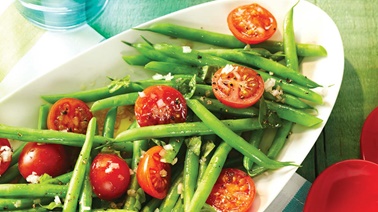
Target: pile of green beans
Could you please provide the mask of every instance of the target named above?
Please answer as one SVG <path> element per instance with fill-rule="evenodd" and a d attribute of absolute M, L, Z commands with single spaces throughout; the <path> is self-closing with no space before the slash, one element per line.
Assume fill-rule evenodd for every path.
<path fill-rule="evenodd" d="M 267 41 L 260 44 L 246 46 L 233 36 L 166 23 L 157 23 L 145 28 L 136 30 L 147 31 L 181 39 L 185 43 L 192 41 L 214 45 L 213 49 L 199 50 L 193 49 L 189 52 L 183 52 L 183 46 L 165 43 L 153 44 L 147 41 L 135 43 L 123 42 L 140 53 L 135 55 L 121 55 L 125 62 L 132 66 L 141 66 L 150 71 L 163 75 L 171 74 L 174 78 L 168 81 L 149 79 L 133 82 L 115 89 L 110 86 L 84 91 L 62 94 L 41 96 L 47 103 L 41 106 L 39 112 L 38 129 L 14 127 L 0 124 L 0 135 L 5 138 L 21 141 L 21 146 L 14 151 L 11 167 L 0 178 L 0 209 L 9 210 L 26 210 L 45 211 L 56 208 L 65 211 L 154 211 L 158 209 L 162 211 L 216 211 L 205 202 L 223 167 L 236 167 L 244 170 L 252 177 L 287 166 L 298 166 L 299 164 L 277 160 L 295 124 L 311 127 L 321 124 L 322 120 L 312 114 L 316 106 L 323 103 L 322 97 L 310 89 L 322 86 L 303 75 L 299 71 L 301 57 L 324 57 L 328 52 L 320 45 L 295 43 L 292 8 L 285 18 L 283 41 Z M 112 202 L 100 200 L 93 194 L 88 174 L 91 158 L 101 151 L 114 150 L 122 153 L 132 170 L 136 170 L 140 157 L 152 145 L 170 146 L 162 157 L 165 162 L 172 164 L 172 182 L 166 198 L 162 200 L 151 198 L 139 187 L 135 173 L 131 178 L 128 192 L 121 198 L 113 201 L 118 205 L 115 209 Z M 125 131 L 115 134 L 115 126 L 118 108 L 122 106 L 133 106 L 140 92 L 148 86 L 161 84 L 170 85 L 186 95 L 189 115 L 185 123 L 170 124 L 141 127 L 135 122 Z M 214 97 L 209 81 L 214 71 L 224 66 L 235 63 L 255 69 L 265 81 L 275 79 L 275 89 L 282 89 L 283 93 L 279 99 L 267 91 L 256 105 L 243 109 L 236 109 L 224 105 Z M 82 147 L 76 164 L 72 171 L 57 177 L 43 181 L 39 184 L 28 184 L 22 179 L 15 183 L 15 179 L 20 179 L 17 161 L 23 147 L 28 141 L 60 144 Z M 98 117 L 94 118 L 90 121 L 86 135 L 46 130 L 46 118 L 51 104 L 64 97 L 78 98 L 89 104 L 92 112 L 107 110 L 102 134 L 98 134 Z M 271 140 L 267 140 L 265 134 L 275 132 Z M 54 203 L 54 198 L 63 199 L 62 204 Z M 186 188 L 181 192 L 180 187 Z"/>

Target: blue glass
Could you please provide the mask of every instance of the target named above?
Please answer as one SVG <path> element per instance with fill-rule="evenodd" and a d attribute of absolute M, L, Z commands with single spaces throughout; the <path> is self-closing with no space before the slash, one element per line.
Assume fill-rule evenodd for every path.
<path fill-rule="evenodd" d="M 101 14 L 104 9 L 106 5 L 108 0 L 16 0 L 15 3 L 16 7 L 25 18 L 36 25 L 47 30 L 57 31 L 61 31 L 73 29 L 93 20 Z"/>

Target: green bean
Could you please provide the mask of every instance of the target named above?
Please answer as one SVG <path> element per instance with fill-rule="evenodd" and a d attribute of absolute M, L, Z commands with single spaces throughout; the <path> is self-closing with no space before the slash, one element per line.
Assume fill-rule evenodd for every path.
<path fill-rule="evenodd" d="M 276 159 L 278 155 L 281 151 L 287 139 L 287 138 L 290 134 L 293 124 L 292 122 L 288 121 L 284 121 L 285 123 L 279 128 L 278 129 L 273 141 L 267 153 L 268 158 Z M 257 166 L 255 166 L 248 172 L 250 176 L 254 177 L 262 173 L 267 170 L 269 170 L 265 167 Z"/>
<path fill-rule="evenodd" d="M 143 67 L 147 70 L 150 70 L 163 75 L 166 75 L 170 73 L 174 75 L 175 74 L 198 74 L 201 70 L 200 68 L 192 66 L 176 63 L 168 62 L 156 61 L 152 61 L 148 63 Z"/>
<path fill-rule="evenodd" d="M 232 62 L 225 60 L 225 59 L 201 52 L 193 49 L 191 51 L 185 52 L 183 51 L 183 47 L 181 46 L 161 43 L 159 44 L 154 44 L 154 49 L 160 52 L 161 52 L 169 57 L 171 57 L 181 61 L 181 63 L 190 65 L 201 66 L 213 66 L 222 67 L 228 64 L 232 64 Z"/>
<path fill-rule="evenodd" d="M 106 98 L 95 101 L 91 107 L 91 110 L 92 112 L 101 110 L 113 107 L 128 105 L 133 105 L 138 97 L 138 92 L 135 92 L 131 93 L 123 94 Z"/>
<path fill-rule="evenodd" d="M 21 142 L 19 146 L 14 151 L 12 155 L 12 162 L 11 160 L 10 166 L 12 166 L 18 162 L 18 159 L 24 147 L 27 143 L 25 142 Z"/>
<path fill-rule="evenodd" d="M 284 104 L 298 109 L 313 109 L 313 107 L 296 97 L 290 94 L 283 94 L 278 97 L 273 96 L 271 93 L 265 92 L 264 94 L 264 98 L 270 100 Z"/>
<path fill-rule="evenodd" d="M 193 93 L 197 96 L 201 96 L 211 98 L 215 98 L 214 94 L 212 90 L 212 86 L 207 85 L 203 84 L 197 84 L 196 87 L 195 93 Z"/>
<path fill-rule="evenodd" d="M 207 136 L 203 136 L 202 139 L 202 145 L 200 158 L 198 172 L 198 178 L 197 185 L 198 187 L 198 182 L 203 178 L 207 167 L 208 167 L 209 162 L 213 152 L 213 149 L 217 146 L 214 144 L 215 138 L 216 140 L 216 135 L 209 135 Z"/>
<path fill-rule="evenodd" d="M 127 63 L 130 65 L 141 66 L 143 66 L 150 62 L 151 60 L 143 55 L 139 54 L 137 55 L 122 55 L 122 59 Z"/>
<path fill-rule="evenodd" d="M 302 111 L 285 105 L 269 101 L 266 101 L 269 109 L 273 110 L 273 111 L 277 112 L 278 116 L 282 118 L 283 119 L 296 123 L 307 127 L 312 127 L 322 122 L 322 119 L 319 118 Z"/>
<path fill-rule="evenodd" d="M 201 29 L 192 28 L 174 24 L 168 23 L 156 23 L 146 28 L 137 28 L 137 30 L 151 31 L 173 37 L 182 38 L 189 40 L 205 43 L 221 47 L 232 48 L 244 48 L 246 44 L 238 40 L 232 35 L 219 33 Z M 303 56 L 326 56 L 327 54 L 326 50 L 322 46 L 313 44 L 304 44 L 298 43 L 297 46 L 298 55 Z M 251 45 L 252 47 L 257 48 L 264 48 L 272 52 L 283 51 L 283 45 L 281 41 L 266 41 L 259 44 Z"/>
<path fill-rule="evenodd" d="M 58 100 L 62 98 L 68 97 L 75 98 L 79 99 L 85 102 L 92 102 L 109 97 L 127 93 L 134 92 L 142 91 L 144 89 L 142 88 L 141 83 L 137 83 L 131 82 L 130 83 L 128 87 L 121 87 L 121 88 L 114 92 L 110 92 L 109 87 L 107 86 L 83 91 L 79 91 L 68 93 L 59 94 L 47 95 L 43 95 L 41 98 L 50 103 L 54 103 Z"/>
<path fill-rule="evenodd" d="M 27 128 L 20 127 L 16 127 L 0 124 L 0 134 L 5 138 L 17 140 L 22 141 L 31 141 L 45 143 L 55 143 L 64 145 L 81 147 L 83 144 L 85 139 L 85 135 L 74 133 L 49 130 L 43 130 Z M 132 142 L 116 142 L 111 138 L 107 138 L 100 136 L 94 136 L 94 146 L 112 146 L 115 150 L 126 151 L 130 152 L 132 149 Z"/>
<path fill-rule="evenodd" d="M 255 130 L 251 132 L 251 136 L 248 142 L 257 148 L 259 148 L 259 146 L 263 138 L 265 130 L 263 129 L 259 130 Z M 249 172 L 252 168 L 254 163 L 250 158 L 244 156 L 243 159 L 243 165 L 245 169 Z"/>
<path fill-rule="evenodd" d="M 16 161 L 16 163 L 10 166 L 6 171 L 6 172 L 1 175 L 0 180 L 0 184 L 9 183 L 16 179 L 20 174 L 18 167 L 18 163 Z"/>
<path fill-rule="evenodd" d="M 170 57 L 169 57 L 161 52 L 155 50 L 150 44 L 146 43 L 134 43 L 134 44 L 124 41 L 122 42 L 134 48 L 138 51 L 143 55 L 151 60 L 158 61 L 162 61 L 176 63 L 180 63 L 180 61 L 174 58 Z"/>
<path fill-rule="evenodd" d="M 49 197 L 45 198 L 0 198 L 0 209 L 8 211 L 20 210 L 25 209 L 31 209 L 40 204 L 47 204 L 52 201 L 53 201 L 53 198 Z"/>
<path fill-rule="evenodd" d="M 183 180 L 183 173 L 181 172 L 179 176 L 172 182 L 172 184 L 169 189 L 167 195 L 163 200 L 159 208 L 159 211 L 165 212 L 166 211 L 172 211 L 172 210 L 174 207 L 180 196 L 179 189 L 180 186 L 182 186 Z"/>
<path fill-rule="evenodd" d="M 283 44 L 285 57 L 286 65 L 287 67 L 292 69 L 296 71 L 299 71 L 298 58 L 298 54 L 297 56 L 295 37 L 294 30 L 293 17 L 294 9 L 295 5 L 294 5 L 285 16 L 283 24 Z"/>
<path fill-rule="evenodd" d="M 166 35 L 171 37 L 184 38 L 184 39 L 206 43 L 218 46 L 222 46 L 232 48 L 236 46 L 242 47 L 246 45 L 238 40 L 233 36 L 204 30 L 202 29 L 197 29 L 169 23 L 156 23 L 151 25 L 147 28 L 134 28 L 137 30 L 146 31 L 150 31 Z"/>
<path fill-rule="evenodd" d="M 154 198 L 152 199 L 142 208 L 141 212 L 156 212 L 154 211 L 158 208 L 162 201 L 161 199 Z"/>
<path fill-rule="evenodd" d="M 305 43 L 297 43 L 296 46 L 297 54 L 298 56 L 307 57 L 322 57 L 327 56 L 327 51 L 323 46 L 315 44 Z M 284 51 L 284 46 L 282 41 L 273 41 L 269 40 L 253 46 L 256 47 L 265 48 L 272 52 Z"/>
<path fill-rule="evenodd" d="M 92 205 L 92 186 L 90 182 L 89 175 L 90 174 L 86 174 L 84 177 L 84 179 L 82 191 L 80 196 L 79 207 L 79 211 L 82 212 L 86 212 L 91 211 Z"/>
<path fill-rule="evenodd" d="M 175 159 L 181 147 L 184 142 L 184 137 L 182 136 L 178 136 L 180 137 L 173 137 L 169 138 L 169 143 L 168 141 L 169 148 L 165 148 L 165 151 L 163 155 L 162 156 L 161 160 L 164 160 L 164 162 L 173 164 L 175 163 Z"/>
<path fill-rule="evenodd" d="M 115 139 L 115 143 L 124 142 L 142 139 L 159 138 L 169 137 L 184 136 L 188 136 L 199 135 L 197 136 L 205 135 L 214 134 L 215 131 L 202 122 L 186 122 L 184 123 L 168 124 L 162 125 L 148 126 L 136 129 L 131 129 L 120 133 Z M 232 131 L 245 131 L 264 128 L 260 122 L 257 118 L 240 118 L 242 119 L 229 120 L 225 120 L 221 121 L 224 125 L 228 127 Z"/>
<path fill-rule="evenodd" d="M 45 184 L 65 184 L 69 182 L 72 177 L 72 171 L 61 175 L 42 182 L 40 183 Z"/>
<path fill-rule="evenodd" d="M 255 147 L 247 142 L 241 137 L 239 136 L 233 131 L 223 123 L 209 111 L 197 100 L 191 100 L 191 99 L 187 101 L 187 104 L 194 113 L 204 122 L 207 127 L 211 129 L 221 138 L 231 146 L 244 155 L 252 159 L 253 161 L 261 166 L 266 167 L 270 169 L 277 169 L 286 166 L 292 165 L 297 166 L 291 162 L 283 162 L 272 160 L 269 158 Z"/>
<path fill-rule="evenodd" d="M 184 206 L 183 199 L 179 198 L 176 203 L 173 209 L 172 208 L 172 212 L 181 212 L 185 210 Z"/>
<path fill-rule="evenodd" d="M 183 193 L 184 207 L 186 211 L 188 211 L 193 196 L 195 188 L 196 188 L 198 175 L 199 161 L 199 157 L 201 145 L 201 138 L 196 136 L 197 137 L 192 137 L 186 142 L 188 147 L 186 152 L 184 164 L 184 169 L 183 186 L 184 188 Z"/>
<path fill-rule="evenodd" d="M 46 104 L 44 104 L 40 106 L 39 111 L 38 120 L 38 124 L 37 128 L 40 129 L 47 129 L 47 119 L 50 107 L 50 105 Z"/>
<path fill-rule="evenodd" d="M 103 132 L 103 136 L 109 138 L 113 138 L 114 136 L 114 128 L 116 121 L 117 111 L 117 107 L 113 107 L 111 108 L 110 108 L 106 115 L 105 119 Z"/>
<path fill-rule="evenodd" d="M 218 112 L 222 114 L 234 115 L 237 117 L 254 117 L 258 115 L 258 109 L 254 107 L 251 107 L 239 109 L 233 108 L 225 105 L 218 100 L 216 99 L 203 97 L 193 96 L 192 99 L 195 99 L 202 103 L 207 109 L 213 112 Z"/>
<path fill-rule="evenodd" d="M 275 61 L 259 56 L 252 54 L 246 53 L 248 52 L 244 50 L 226 49 L 208 49 L 206 50 L 201 50 L 201 52 L 222 58 L 226 60 L 242 64 L 243 65 L 247 65 L 251 67 L 256 67 L 273 73 L 283 79 L 292 81 L 296 83 L 306 87 L 313 88 L 320 87 L 320 85 L 310 79 L 299 73 Z"/>
<path fill-rule="evenodd" d="M 301 98 L 312 102 L 318 104 L 323 104 L 323 97 L 319 94 L 307 88 L 293 83 L 287 82 L 284 80 L 278 78 L 267 73 L 263 71 L 256 70 L 264 80 L 265 82 L 269 79 L 274 79 L 275 81 L 275 85 L 281 87 L 284 93 L 288 93 L 299 98 Z"/>
<path fill-rule="evenodd" d="M 137 211 L 141 210 L 142 206 L 142 204 L 145 200 L 145 195 L 143 191 L 140 187 L 137 180 L 136 174 L 132 174 L 131 177 L 130 184 L 128 190 L 128 195 L 126 196 L 126 200 L 123 208 L 125 209 Z M 134 141 L 133 142 L 133 150 L 131 168 L 132 170 L 136 170 L 139 162 L 142 155 L 142 151 L 146 151 L 148 148 L 148 141 L 146 140 L 136 140 Z"/>
<path fill-rule="evenodd" d="M 226 160 L 228 154 L 233 148 L 225 142 L 222 142 L 217 148 L 214 153 L 206 169 L 204 176 L 198 183 L 197 189 L 193 195 L 193 197 L 189 207 L 187 211 L 200 211 L 209 195 L 219 175 Z"/>
<path fill-rule="evenodd" d="M 67 185 L 63 185 L 45 184 L 42 186 L 39 184 L 20 183 L 18 184 L 0 184 L 0 199 L 3 198 L 8 198 L 19 197 L 17 198 L 29 197 L 33 198 L 40 197 L 53 197 L 58 196 L 62 198 L 64 198 L 67 192 L 68 187 Z"/>
<path fill-rule="evenodd" d="M 86 135 L 85 141 L 81 150 L 77 161 L 74 168 L 72 178 L 70 181 L 66 197 L 64 203 L 63 207 L 63 211 L 76 211 L 77 206 L 79 197 L 83 186 L 84 179 L 85 174 L 88 173 L 90 164 L 90 154 L 92 149 L 94 137 L 96 130 L 97 122 L 96 118 L 92 118 L 89 122 Z"/>

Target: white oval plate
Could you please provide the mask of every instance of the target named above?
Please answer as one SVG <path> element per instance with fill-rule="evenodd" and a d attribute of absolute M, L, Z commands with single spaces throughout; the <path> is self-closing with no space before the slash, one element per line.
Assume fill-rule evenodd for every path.
<path fill-rule="evenodd" d="M 136 53 L 133 49 L 121 43 L 122 39 L 129 42 L 140 40 L 140 35 L 143 35 L 152 42 L 178 42 L 153 33 L 128 30 L 101 43 L 61 66 L 36 79 L 9 95 L 0 99 L 0 123 L 16 126 L 37 127 L 38 108 L 43 102 L 39 97 L 44 94 L 64 93 L 108 85 L 107 76 L 120 77 L 130 74 L 133 80 L 145 78 L 151 75 L 138 68 L 129 66 L 121 59 L 121 54 L 132 54 Z M 342 80 L 343 75 L 344 59 L 342 41 L 337 27 L 328 15 L 322 10 L 310 3 L 302 0 L 296 7 L 294 11 L 294 24 L 297 42 L 319 44 L 324 46 L 328 52 L 328 56 L 323 58 L 306 60 L 302 67 L 306 76 L 325 86 L 329 86 L 323 105 L 317 107 L 319 112 L 318 117 L 324 120 L 323 124 L 310 129 L 299 126 L 294 127 L 293 132 L 278 159 L 285 161 L 293 161 L 297 164 L 301 164 L 320 134 L 331 112 L 337 97 Z M 225 33 L 229 33 L 226 22 L 226 15 L 235 7 L 254 2 L 258 3 L 272 12 L 278 21 L 279 27 L 272 40 L 282 40 L 282 21 L 288 10 L 295 4 L 296 0 L 277 0 L 273 1 L 257 0 L 252 1 L 238 0 L 221 0 L 207 3 L 188 8 L 162 17 L 146 23 L 139 27 L 144 27 L 153 23 L 168 21 L 173 23 Z M 257 197 L 251 211 L 264 211 L 274 199 L 297 169 L 293 167 L 286 167 L 255 178 L 257 189 Z M 196 44 L 199 49 L 202 44 Z"/>

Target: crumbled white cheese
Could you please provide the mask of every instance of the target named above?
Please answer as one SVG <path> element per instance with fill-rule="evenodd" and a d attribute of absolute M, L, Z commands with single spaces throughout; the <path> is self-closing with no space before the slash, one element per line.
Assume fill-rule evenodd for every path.
<path fill-rule="evenodd" d="M 166 105 L 162 99 L 159 99 L 156 103 L 158 107 L 158 108 L 162 108 L 162 107 L 166 106 Z"/>
<path fill-rule="evenodd" d="M 168 145 L 164 145 L 163 148 L 166 150 L 173 150 L 173 146 L 170 144 L 166 144 Z"/>
<path fill-rule="evenodd" d="M 227 74 L 231 72 L 231 70 L 232 72 L 234 68 L 235 67 L 229 64 L 228 64 L 223 68 L 222 69 L 221 73 L 223 74 Z"/>
<path fill-rule="evenodd" d="M 31 183 L 36 184 L 39 182 L 40 176 L 38 176 L 36 172 L 32 172 L 32 174 L 30 174 L 30 175 L 26 177 L 26 181 Z"/>
<path fill-rule="evenodd" d="M 20 207 L 22 203 L 21 200 L 16 200 L 16 202 L 14 202 L 14 204 L 15 208 L 16 208 Z"/>
<path fill-rule="evenodd" d="M 192 50 L 190 46 L 182 46 L 183 52 L 184 53 L 191 53 Z"/>
<path fill-rule="evenodd" d="M 115 169 L 119 169 L 120 168 L 119 163 L 113 163 L 111 162 L 109 166 L 106 168 L 105 173 L 110 173 Z"/>
<path fill-rule="evenodd" d="M 143 92 L 138 92 L 138 96 L 142 98 L 146 97 L 146 94 Z"/>
<path fill-rule="evenodd" d="M 59 196 L 56 195 L 54 198 L 54 202 L 57 204 L 62 204 L 61 200 L 60 200 Z"/>
<path fill-rule="evenodd" d="M 11 161 L 13 152 L 11 148 L 8 146 L 1 146 L 0 151 L 1 152 L 0 155 L 1 160 L 0 161 L 0 165 L 1 163 L 2 162 L 7 162 Z"/>
<path fill-rule="evenodd" d="M 271 78 L 268 78 L 264 83 L 264 88 L 266 92 L 271 92 L 274 86 L 275 86 L 275 81 L 276 83 L 275 79 Z"/>
<path fill-rule="evenodd" d="M 161 80 L 170 81 L 175 77 L 170 73 L 169 73 L 166 75 L 158 74 L 158 73 L 154 75 L 151 77 L 155 80 Z"/>
<path fill-rule="evenodd" d="M 182 194 L 184 189 L 183 187 L 183 183 L 179 183 L 179 185 L 177 187 L 177 192 L 178 194 Z"/>
<path fill-rule="evenodd" d="M 178 162 L 178 158 L 176 157 L 175 157 L 172 162 L 171 164 L 174 165 Z"/>

